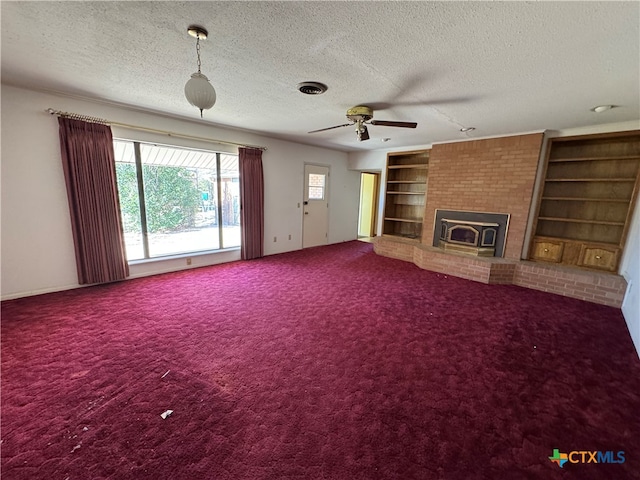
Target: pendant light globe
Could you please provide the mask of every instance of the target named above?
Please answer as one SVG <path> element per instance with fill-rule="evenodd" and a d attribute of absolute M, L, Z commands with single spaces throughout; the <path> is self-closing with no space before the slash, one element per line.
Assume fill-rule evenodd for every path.
<path fill-rule="evenodd" d="M 186 98 L 190 104 L 200 109 L 202 118 L 203 110 L 212 108 L 216 101 L 216 92 L 213 86 L 209 82 L 208 78 L 203 74 L 199 72 L 191 74 L 191 78 L 187 82 L 184 89 Z"/>

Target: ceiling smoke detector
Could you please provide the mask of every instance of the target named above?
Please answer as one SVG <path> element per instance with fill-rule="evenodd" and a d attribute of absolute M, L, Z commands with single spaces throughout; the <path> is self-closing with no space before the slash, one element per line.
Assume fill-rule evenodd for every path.
<path fill-rule="evenodd" d="M 309 95 L 318 95 L 322 94 L 326 92 L 328 88 L 327 86 L 319 82 L 302 82 L 297 85 L 297 90 L 304 94 Z"/>
<path fill-rule="evenodd" d="M 600 105 L 590 109 L 594 112 L 597 113 L 601 113 L 603 112 L 611 109 L 614 108 L 614 105 Z"/>

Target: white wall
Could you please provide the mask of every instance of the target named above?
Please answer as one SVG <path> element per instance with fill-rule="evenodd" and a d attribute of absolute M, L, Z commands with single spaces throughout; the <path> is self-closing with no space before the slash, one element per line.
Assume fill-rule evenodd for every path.
<path fill-rule="evenodd" d="M 621 264 L 620 274 L 624 276 L 628 284 L 627 290 L 622 307 L 622 312 L 624 316 L 631 336 L 639 356 L 640 356 L 640 206 L 636 205 L 631 225 L 628 231 L 627 242 Z"/>
<path fill-rule="evenodd" d="M 103 118 L 116 122 L 198 136 L 267 147 L 263 155 L 265 187 L 265 255 L 300 249 L 302 245 L 302 209 L 297 206 L 302 200 L 304 162 L 330 166 L 330 185 L 329 244 L 356 239 L 359 192 L 359 173 L 347 169 L 347 153 L 278 140 L 238 130 L 216 127 L 196 121 L 184 120 L 109 104 L 39 92 L 2 85 L 1 160 L 1 248 L 1 297 L 5 299 L 78 287 L 68 206 L 60 153 L 57 118 L 44 112 L 46 107 Z M 131 272 L 133 277 L 187 268 L 184 258 L 132 265 Z M 239 259 L 239 250 L 193 256 L 191 268 Z M 176 138 L 161 137 L 162 142 L 229 152 L 229 147 Z M 113 127 L 114 136 L 151 140 L 153 135 Z M 278 242 L 272 242 L 274 236 L 278 236 Z"/>

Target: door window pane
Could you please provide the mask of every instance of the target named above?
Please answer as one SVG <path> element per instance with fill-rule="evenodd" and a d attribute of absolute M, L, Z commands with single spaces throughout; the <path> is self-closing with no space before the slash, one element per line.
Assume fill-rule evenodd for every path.
<path fill-rule="evenodd" d="M 308 194 L 309 200 L 324 200 L 325 180 L 325 175 L 321 174 L 314 174 L 310 173 L 308 181 Z"/>

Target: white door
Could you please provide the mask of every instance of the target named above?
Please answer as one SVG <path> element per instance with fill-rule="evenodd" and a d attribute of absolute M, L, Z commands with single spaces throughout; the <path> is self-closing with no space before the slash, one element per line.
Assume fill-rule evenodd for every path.
<path fill-rule="evenodd" d="M 329 167 L 313 165 L 305 165 L 304 178 L 303 227 L 303 248 L 311 247 L 328 243 L 328 187 Z"/>

